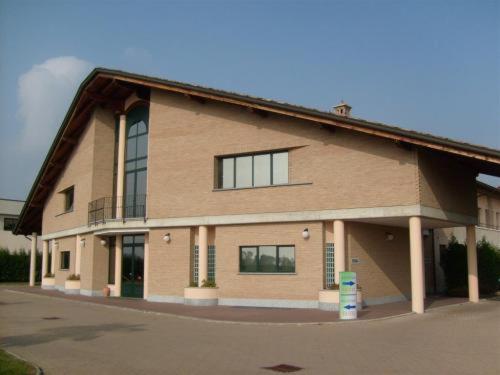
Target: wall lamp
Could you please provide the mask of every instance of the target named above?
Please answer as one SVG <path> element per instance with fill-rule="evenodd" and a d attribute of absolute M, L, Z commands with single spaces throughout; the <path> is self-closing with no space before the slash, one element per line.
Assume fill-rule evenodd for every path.
<path fill-rule="evenodd" d="M 84 248 L 85 246 L 85 238 L 81 238 L 80 241 L 80 248 Z"/>
<path fill-rule="evenodd" d="M 311 236 L 310 235 L 308 228 L 305 228 L 302 233 L 302 237 L 305 239 L 307 239 Z"/>
<path fill-rule="evenodd" d="M 171 241 L 171 237 L 170 233 L 166 233 L 163 238 L 163 240 L 167 243 L 169 243 Z"/>
<path fill-rule="evenodd" d="M 101 238 L 100 243 L 102 246 L 106 246 L 107 245 L 107 241 L 104 239 L 102 239 Z"/>
<path fill-rule="evenodd" d="M 57 241 L 54 241 L 53 244 L 55 250 L 57 250 L 59 246 L 59 245 Z"/>
<path fill-rule="evenodd" d="M 385 234 L 385 238 L 387 241 L 391 241 L 394 240 L 395 237 L 393 233 L 387 232 Z"/>

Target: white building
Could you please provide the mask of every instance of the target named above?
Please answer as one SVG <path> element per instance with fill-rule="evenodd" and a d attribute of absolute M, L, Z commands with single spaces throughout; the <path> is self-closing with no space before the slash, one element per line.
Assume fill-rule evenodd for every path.
<path fill-rule="evenodd" d="M 0 248 L 7 249 L 11 252 L 18 250 L 25 249 L 28 253 L 31 245 L 30 239 L 22 235 L 14 235 L 12 231 L 17 223 L 18 217 L 24 204 L 24 201 L 5 199 L 0 198 Z"/>

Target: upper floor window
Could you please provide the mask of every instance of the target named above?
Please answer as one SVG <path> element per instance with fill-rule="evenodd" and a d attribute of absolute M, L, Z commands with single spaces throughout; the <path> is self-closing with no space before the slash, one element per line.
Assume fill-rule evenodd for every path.
<path fill-rule="evenodd" d="M 3 227 L 4 231 L 12 231 L 15 227 L 17 223 L 18 218 L 11 218 L 5 217 L 4 219 L 4 223 Z"/>
<path fill-rule="evenodd" d="M 71 187 L 67 189 L 62 192 L 64 195 L 64 211 L 67 212 L 72 211 L 74 207 L 74 186 Z"/>
<path fill-rule="evenodd" d="M 243 188 L 286 184 L 288 184 L 288 151 L 274 152 L 242 155 L 218 158 L 218 188 L 226 189 L 237 188 Z"/>

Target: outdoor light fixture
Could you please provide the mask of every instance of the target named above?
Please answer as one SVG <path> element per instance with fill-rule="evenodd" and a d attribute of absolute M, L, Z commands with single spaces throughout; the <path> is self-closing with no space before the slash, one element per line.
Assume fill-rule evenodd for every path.
<path fill-rule="evenodd" d="M 86 247 L 85 246 L 85 238 L 81 238 L 80 241 L 80 248 Z"/>
<path fill-rule="evenodd" d="M 102 246 L 106 246 L 107 244 L 107 243 L 105 239 L 101 239 L 101 241 L 100 242 Z"/>
<path fill-rule="evenodd" d="M 53 246 L 54 244 L 54 249 L 57 250 L 59 246 L 58 242 L 56 241 L 54 241 Z"/>
<path fill-rule="evenodd" d="M 387 241 L 391 241 L 394 240 L 394 234 L 389 232 L 386 232 L 385 235 Z"/>
<path fill-rule="evenodd" d="M 310 235 L 308 228 L 305 228 L 302 233 L 302 237 L 305 239 L 307 239 L 311 236 Z"/>
<path fill-rule="evenodd" d="M 170 233 L 166 233 L 163 238 L 163 240 L 167 243 L 169 243 L 171 241 L 171 237 Z"/>

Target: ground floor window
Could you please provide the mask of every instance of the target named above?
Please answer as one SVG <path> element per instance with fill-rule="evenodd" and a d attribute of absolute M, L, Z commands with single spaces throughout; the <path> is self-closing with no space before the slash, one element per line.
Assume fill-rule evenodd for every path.
<path fill-rule="evenodd" d="M 245 273 L 290 273 L 295 272 L 295 245 L 263 245 L 261 246 L 240 246 L 240 272 Z"/>
<path fill-rule="evenodd" d="M 334 278 L 334 244 L 332 243 L 326 243 L 325 252 L 325 287 L 328 288 L 334 284 L 335 283 Z"/>
<path fill-rule="evenodd" d="M 60 256 L 60 269 L 63 270 L 68 270 L 70 267 L 70 251 L 61 251 Z"/>
<path fill-rule="evenodd" d="M 114 236 L 109 239 L 109 253 L 108 257 L 109 261 L 108 266 L 108 284 L 115 284 L 115 271 L 116 255 L 115 240 Z"/>
<path fill-rule="evenodd" d="M 216 252 L 214 245 L 209 245 L 208 248 L 208 281 L 212 281 L 215 282 Z M 199 246 L 195 245 L 193 249 L 192 276 L 192 282 L 196 284 L 198 283 L 198 277 L 199 273 L 198 269 L 198 262 Z"/>

